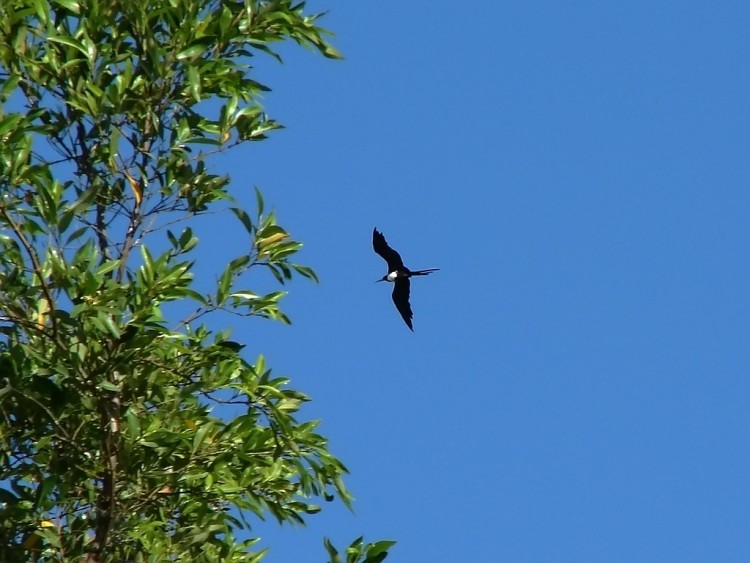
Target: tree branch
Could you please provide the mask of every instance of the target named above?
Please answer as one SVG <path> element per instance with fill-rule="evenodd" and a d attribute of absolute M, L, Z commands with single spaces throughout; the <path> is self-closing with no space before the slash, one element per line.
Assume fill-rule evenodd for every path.
<path fill-rule="evenodd" d="M 42 274 L 42 269 L 40 260 L 36 251 L 23 233 L 19 226 L 13 219 L 4 206 L 0 206 L 0 213 L 9 224 L 26 251 L 32 263 L 33 270 L 39 281 L 43 291 L 44 296 L 48 303 L 50 312 L 53 312 L 49 316 L 53 331 L 53 335 L 57 336 L 57 321 L 54 313 L 56 306 L 52 293 Z"/>
<path fill-rule="evenodd" d="M 108 544 L 117 512 L 117 500 L 116 496 L 117 482 L 117 464 L 119 452 L 119 432 L 120 400 L 119 395 L 112 395 L 108 394 L 100 399 L 99 404 L 101 416 L 101 427 L 104 433 L 104 437 L 101 450 L 105 465 L 100 497 L 97 505 L 97 522 L 95 528 L 95 536 L 86 560 L 87 563 L 99 563 L 103 560 L 102 556 Z M 111 375 L 116 382 L 120 379 L 120 373 L 116 371 Z"/>

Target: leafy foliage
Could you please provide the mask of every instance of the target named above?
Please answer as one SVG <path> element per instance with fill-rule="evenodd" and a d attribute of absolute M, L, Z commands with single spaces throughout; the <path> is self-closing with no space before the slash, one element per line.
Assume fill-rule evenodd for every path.
<path fill-rule="evenodd" d="M 323 541 L 330 558 L 330 563 L 380 563 L 385 560 L 388 554 L 388 549 L 394 545 L 395 541 L 385 540 L 373 543 L 364 544 L 363 537 L 359 537 L 352 542 L 345 550 L 346 559 L 342 559 L 341 555 L 327 538 Z"/>
<path fill-rule="evenodd" d="M 252 271 L 267 269 L 281 285 L 298 274 L 316 281 L 314 270 L 290 261 L 300 247 L 266 210 L 257 189 L 257 210 L 252 216 L 235 205 L 228 191 L 229 178 L 209 172 L 205 157 L 245 142 L 261 140 L 280 125 L 264 113 L 256 95 L 269 89 L 249 77 L 251 59 L 261 52 L 279 58 L 273 44 L 290 39 L 334 59 L 339 56 L 302 2 L 252 0 L 6 0 L 0 8 L 0 559 L 10 561 L 49 559 L 76 561 L 259 561 L 265 553 L 255 539 L 236 538 L 253 517 L 300 523 L 320 510 L 315 499 L 352 501 L 341 479 L 347 469 L 329 450 L 315 423 L 295 418 L 307 396 L 287 387 L 288 380 L 274 375 L 260 355 L 251 363 L 226 331 L 211 331 L 205 317 L 218 311 L 290 322 L 280 308 L 281 290 L 265 294 L 240 286 Z M 219 205 L 228 206 L 247 234 L 246 252 L 230 261 L 209 293 L 195 291 L 193 254 L 199 243 L 189 221 Z M 180 319 L 168 318 L 163 305 L 179 301 L 187 313 Z M 212 414 L 217 405 L 231 405 L 238 416 L 228 419 Z"/>

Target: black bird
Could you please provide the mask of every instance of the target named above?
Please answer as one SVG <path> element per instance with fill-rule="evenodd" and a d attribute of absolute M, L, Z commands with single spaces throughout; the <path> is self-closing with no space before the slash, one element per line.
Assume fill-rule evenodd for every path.
<path fill-rule="evenodd" d="M 405 267 L 399 253 L 390 247 L 388 245 L 383 234 L 375 228 L 373 232 L 373 250 L 387 262 L 388 273 L 376 282 L 386 281 L 394 283 L 394 288 L 392 294 L 393 301 L 409 329 L 413 331 L 412 321 L 413 315 L 409 301 L 410 295 L 410 283 L 409 278 L 413 276 L 422 276 L 440 270 L 436 268 L 412 271 Z"/>

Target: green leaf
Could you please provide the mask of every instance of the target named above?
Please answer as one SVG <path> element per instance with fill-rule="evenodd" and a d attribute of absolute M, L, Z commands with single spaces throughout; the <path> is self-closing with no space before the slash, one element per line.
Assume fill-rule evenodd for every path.
<path fill-rule="evenodd" d="M 308 267 L 295 264 L 291 264 L 291 267 L 300 274 L 309 279 L 317 283 L 320 281 L 316 273 L 312 269 Z"/>
<path fill-rule="evenodd" d="M 144 273 L 147 280 L 153 280 L 154 275 L 155 271 L 155 267 L 153 259 L 147 247 L 145 246 L 141 246 L 141 254 L 143 261 L 143 265 L 141 269 Z"/>
<path fill-rule="evenodd" d="M 193 235 L 192 229 L 188 227 L 183 232 L 180 237 L 179 242 L 179 247 L 183 252 L 187 252 L 193 248 L 198 244 L 198 238 Z"/>
<path fill-rule="evenodd" d="M 73 242 L 78 239 L 82 236 L 90 231 L 89 227 L 81 227 L 72 233 L 66 240 L 66 244 L 69 245 Z"/>
<path fill-rule="evenodd" d="M 108 260 L 101 265 L 97 270 L 97 276 L 102 276 L 112 271 L 120 266 L 120 260 Z"/>
<path fill-rule="evenodd" d="M 80 3 L 76 0 L 53 0 L 53 3 L 64 7 L 74 14 L 80 14 Z"/>
<path fill-rule="evenodd" d="M 254 233 L 254 230 L 252 222 L 247 212 L 242 209 L 234 207 L 231 207 L 230 210 L 240 221 L 244 226 L 246 231 L 251 235 Z"/>
<path fill-rule="evenodd" d="M 72 264 L 80 268 L 84 269 L 95 262 L 95 258 L 97 253 L 93 240 L 88 240 L 85 244 L 81 246 L 75 254 L 73 259 Z"/>
<path fill-rule="evenodd" d="M 367 547 L 366 553 L 368 557 L 368 560 L 383 555 L 383 559 L 379 559 L 378 561 L 382 561 L 385 557 L 384 554 L 393 546 L 398 542 L 391 540 L 382 540 L 371 544 L 370 543 Z"/>
<path fill-rule="evenodd" d="M 273 224 L 265 224 L 262 228 L 256 235 L 259 240 L 267 239 L 275 235 L 287 235 L 288 233 L 281 227 L 277 225 Z"/>
<path fill-rule="evenodd" d="M 82 215 L 99 194 L 100 188 L 96 185 L 90 187 L 80 194 L 77 200 L 70 206 L 70 210 L 75 213 Z"/>
<path fill-rule="evenodd" d="M 264 211 L 264 202 L 262 194 L 259 189 L 255 186 L 254 190 L 256 198 L 257 213 L 258 217 L 262 216 Z"/>
<path fill-rule="evenodd" d="M 328 553 L 330 558 L 330 563 L 341 563 L 341 559 L 337 551 L 331 542 L 328 538 L 324 538 L 324 546 Z"/>
<path fill-rule="evenodd" d="M 340 51 L 339 51 L 330 45 L 326 45 L 323 50 L 323 54 L 328 58 L 337 59 L 342 59 L 344 58 Z"/>
<path fill-rule="evenodd" d="M 166 233 L 169 240 L 172 245 L 175 249 L 179 249 L 180 245 L 177 239 L 171 230 L 167 230 Z"/>
<path fill-rule="evenodd" d="M 55 475 L 50 475 L 43 479 L 37 491 L 37 497 L 36 508 L 46 511 L 50 508 L 47 501 L 49 497 L 57 486 L 58 480 Z"/>
<path fill-rule="evenodd" d="M 126 411 L 125 416 L 128 428 L 129 435 L 132 439 L 136 439 L 140 436 L 141 432 L 141 426 L 139 417 L 134 411 L 132 407 Z"/>
<path fill-rule="evenodd" d="M 11 130 L 18 128 L 24 117 L 20 114 L 8 114 L 10 115 L 3 116 L 0 120 L 0 136 L 4 136 L 8 134 Z"/>
<path fill-rule="evenodd" d="M 211 41 L 202 39 L 201 41 L 195 42 L 181 51 L 176 55 L 178 60 L 192 59 L 201 56 L 211 45 Z"/>
<path fill-rule="evenodd" d="M 121 336 L 121 332 L 119 328 L 110 316 L 100 311 L 95 320 L 99 321 L 101 327 L 106 329 L 109 333 L 112 336 L 116 339 Z"/>
<path fill-rule="evenodd" d="M 187 69 L 188 82 L 193 99 L 197 102 L 201 101 L 202 86 L 201 79 L 198 68 L 196 66 L 190 65 Z M 203 139 L 199 142 L 206 142 L 209 139 Z M 190 142 L 194 143 L 200 141 L 192 140 Z M 221 144 L 217 142 L 217 144 Z"/>
<path fill-rule="evenodd" d="M 219 280 L 217 285 L 216 298 L 217 304 L 221 305 L 225 302 L 231 288 L 232 278 L 232 270 L 230 264 L 224 271 L 221 276 Z"/>
<path fill-rule="evenodd" d="M 81 52 L 84 56 L 88 57 L 88 52 L 85 46 L 79 41 L 68 36 L 49 36 L 46 40 L 56 43 L 62 44 L 73 48 Z"/>
<path fill-rule="evenodd" d="M 62 213 L 58 222 L 57 227 L 60 234 L 66 232 L 72 221 L 76 216 L 76 212 L 68 208 L 66 211 Z"/>
<path fill-rule="evenodd" d="M 206 423 L 201 425 L 195 433 L 192 444 L 192 453 L 196 453 L 201 447 L 205 439 L 207 434 L 212 428 L 210 424 Z"/>
<path fill-rule="evenodd" d="M 235 274 L 239 274 L 243 272 L 245 268 L 250 262 L 250 257 L 247 255 L 237 257 L 230 262 L 229 267 Z"/>
<path fill-rule="evenodd" d="M 7 99 L 16 89 L 20 80 L 20 75 L 15 74 L 0 82 L 2 85 L 2 95 L 3 99 Z M 46 2 L 42 0 L 37 0 L 37 4 L 41 5 L 41 9 L 44 10 L 47 6 Z"/>
<path fill-rule="evenodd" d="M 106 391 L 110 391 L 118 394 L 121 390 L 120 386 L 108 381 L 104 380 L 104 381 L 99 382 L 98 387 Z"/>

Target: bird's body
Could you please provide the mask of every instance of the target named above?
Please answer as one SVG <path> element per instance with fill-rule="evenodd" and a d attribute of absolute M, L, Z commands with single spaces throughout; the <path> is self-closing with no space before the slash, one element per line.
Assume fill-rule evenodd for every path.
<path fill-rule="evenodd" d="M 394 289 L 392 295 L 393 301 L 409 329 L 413 331 L 412 321 L 413 315 L 409 301 L 410 295 L 410 278 L 414 276 L 423 276 L 439 270 L 435 268 L 412 271 L 405 267 L 399 254 L 388 245 L 383 235 L 375 228 L 373 232 L 373 250 L 387 262 L 388 268 L 387 274 L 377 281 L 384 281 L 394 283 Z"/>

